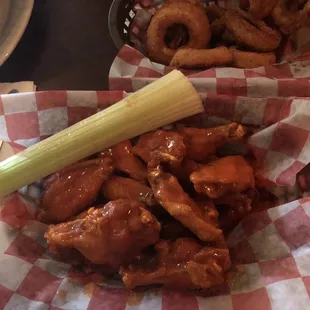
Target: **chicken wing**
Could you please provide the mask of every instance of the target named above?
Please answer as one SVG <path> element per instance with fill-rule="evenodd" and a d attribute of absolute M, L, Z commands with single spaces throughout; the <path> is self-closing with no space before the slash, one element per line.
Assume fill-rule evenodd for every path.
<path fill-rule="evenodd" d="M 204 218 L 211 223 L 217 228 L 221 228 L 219 222 L 219 213 L 213 201 L 213 200 L 210 199 L 206 197 L 201 197 L 194 199 L 195 203 L 199 206 L 202 211 L 203 209 Z M 224 249 L 222 248 L 227 248 L 227 246 L 225 238 L 223 234 L 222 234 L 215 240 L 207 243 L 212 247 L 219 248 Z"/>
<path fill-rule="evenodd" d="M 162 226 L 160 237 L 161 235 L 161 239 L 168 240 L 176 240 L 180 238 L 190 237 L 191 238 L 195 238 L 195 236 L 189 229 L 184 226 L 178 221 L 171 217 L 169 217 L 164 219 L 161 223 L 161 228 Z"/>
<path fill-rule="evenodd" d="M 193 172 L 197 170 L 199 166 L 196 162 L 186 157 L 185 157 L 182 162 L 180 166 L 176 167 L 173 169 L 172 170 L 173 175 L 175 175 L 178 179 L 179 180 L 183 182 L 190 182 L 190 176 Z"/>
<path fill-rule="evenodd" d="M 153 193 L 150 187 L 147 186 L 129 178 L 125 178 L 118 176 L 112 176 L 109 180 L 104 183 L 102 187 L 102 193 L 104 197 L 110 200 L 125 199 L 138 200 L 144 203 L 148 206 L 152 207 L 158 204 L 154 197 Z"/>
<path fill-rule="evenodd" d="M 252 206 L 252 201 L 255 195 L 255 194 L 254 190 L 250 190 L 243 193 L 238 193 L 230 195 L 223 196 L 215 200 L 215 203 L 219 205 L 224 205 L 228 206 L 232 208 L 237 212 L 245 214 L 249 212 L 251 210 Z"/>
<path fill-rule="evenodd" d="M 84 271 L 86 273 L 96 273 L 107 276 L 111 276 L 118 273 L 119 269 L 111 266 L 99 264 L 94 264 L 87 260 L 85 256 L 80 252 L 74 248 L 63 247 L 59 246 L 49 246 L 49 252 L 53 255 L 53 259 L 72 265 L 75 269 Z"/>
<path fill-rule="evenodd" d="M 155 243 L 159 240 L 160 224 L 152 214 L 147 211 L 142 203 L 132 200 L 117 200 L 110 202 L 103 207 L 98 209 L 90 208 L 85 218 L 65 223 L 50 226 L 45 236 L 49 245 L 74 248 L 81 252 L 89 261 L 95 264 L 103 264 L 117 268 L 122 264 L 126 264 L 144 248 Z"/>
<path fill-rule="evenodd" d="M 216 227 L 218 227 L 218 218 L 219 214 L 213 201 L 210 199 L 206 197 L 201 197 L 194 199 L 194 200 L 196 204 L 202 211 L 205 220 L 211 223 Z"/>
<path fill-rule="evenodd" d="M 132 145 L 130 141 L 126 140 L 100 153 L 100 156 L 105 157 L 111 157 L 113 161 L 113 165 L 115 169 L 125 173 L 129 175 L 129 177 L 140 182 L 144 183 L 147 179 L 147 172 L 146 167 L 143 163 L 138 157 L 133 154 L 132 149 Z"/>
<path fill-rule="evenodd" d="M 231 123 L 231 124 L 223 126 L 212 128 L 205 129 L 201 128 L 182 128 L 179 130 L 180 134 L 184 137 L 184 140 L 186 147 L 187 156 L 191 159 L 197 161 L 204 161 L 210 156 L 214 155 L 218 149 L 230 141 L 241 139 L 245 134 L 245 128 L 241 125 L 236 124 L 238 123 Z"/>
<path fill-rule="evenodd" d="M 70 166 L 50 176 L 45 184 L 47 186 L 43 194 L 38 200 L 37 219 L 40 221 L 47 223 L 57 223 L 62 222 L 77 214 L 95 201 L 102 185 L 109 177 L 113 170 L 111 160 L 107 158 L 101 158 L 103 159 L 98 159 L 80 162 Z"/>
<path fill-rule="evenodd" d="M 203 212 L 188 195 L 184 191 L 180 185 L 176 177 L 169 173 L 164 172 L 161 166 L 154 162 L 149 162 L 148 169 L 149 181 L 153 190 L 154 195 L 156 199 L 167 211 L 171 215 L 192 231 L 197 237 L 204 241 L 211 241 L 217 239 L 222 233 L 222 231 L 214 226 L 214 225 L 204 218 Z"/>
<path fill-rule="evenodd" d="M 145 134 L 140 137 L 138 142 L 133 148 L 133 152 L 140 157 L 147 163 L 152 159 L 155 159 L 161 162 L 168 162 L 171 166 L 176 166 L 180 164 L 186 153 L 186 149 L 183 141 L 183 137 L 178 133 L 160 130 Z"/>
<path fill-rule="evenodd" d="M 224 273 L 229 269 L 231 264 L 228 250 L 208 247 L 204 247 L 192 238 L 181 238 L 174 242 L 162 240 L 155 245 L 155 255 L 151 257 L 143 256 L 139 256 L 133 263 L 126 267 L 122 267 L 120 271 L 125 286 L 130 289 L 140 286 L 154 284 L 161 284 L 165 286 L 177 288 L 200 289 L 205 289 L 224 282 Z"/>
<path fill-rule="evenodd" d="M 248 164 L 242 156 L 226 156 L 228 157 L 221 158 L 212 162 L 207 165 L 200 165 L 198 169 L 191 174 L 190 178 L 194 185 L 195 189 L 198 193 L 206 195 L 213 199 L 221 197 L 228 194 L 232 194 L 242 192 L 249 188 L 254 188 L 255 184 L 253 168 Z"/>

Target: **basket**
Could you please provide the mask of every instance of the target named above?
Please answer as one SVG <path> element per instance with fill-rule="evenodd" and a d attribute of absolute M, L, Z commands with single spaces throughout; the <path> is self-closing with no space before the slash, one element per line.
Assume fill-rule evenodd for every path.
<path fill-rule="evenodd" d="M 109 12 L 108 19 L 108 23 L 110 35 L 116 47 L 119 49 L 126 44 L 133 46 L 136 44 L 130 39 L 130 32 L 132 23 L 137 12 L 137 4 L 141 8 L 151 11 L 161 6 L 166 0 L 156 0 L 152 1 L 149 5 L 145 6 L 138 0 L 113 0 Z M 207 5 L 213 3 L 217 4 L 219 2 L 216 0 L 201 0 Z"/>

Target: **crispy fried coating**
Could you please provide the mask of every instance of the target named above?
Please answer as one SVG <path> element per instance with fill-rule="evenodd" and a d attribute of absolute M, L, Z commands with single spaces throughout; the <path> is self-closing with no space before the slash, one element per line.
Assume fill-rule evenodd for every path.
<path fill-rule="evenodd" d="M 278 1 L 279 0 L 251 0 L 249 1 L 250 3 L 249 12 L 254 18 L 259 19 L 263 19 L 271 14 Z"/>
<path fill-rule="evenodd" d="M 272 52 L 268 53 L 262 53 L 243 51 L 239 50 L 235 47 L 231 47 L 230 50 L 232 52 L 233 58 L 232 66 L 238 68 L 256 68 L 261 66 L 265 66 L 273 64 L 276 62 L 276 58 L 275 53 Z"/>
<path fill-rule="evenodd" d="M 163 6 L 156 12 L 151 21 L 147 31 L 146 45 L 148 54 L 151 59 L 157 62 L 168 65 L 177 50 L 167 47 L 165 43 L 165 38 L 168 28 L 176 24 L 182 24 L 187 28 L 189 37 L 188 42 L 183 46 L 189 48 L 206 48 L 210 40 L 211 34 L 210 36 L 209 20 L 203 8 L 187 1 L 172 1 Z M 202 28 L 205 31 L 201 31 Z"/>
<path fill-rule="evenodd" d="M 170 63 L 170 66 L 184 68 L 200 68 L 222 66 L 230 64 L 232 61 L 232 55 L 228 48 L 223 46 L 212 49 L 203 49 L 183 48 L 178 50 L 175 54 Z"/>
<path fill-rule="evenodd" d="M 281 35 L 278 31 L 273 29 L 266 25 L 264 21 L 254 19 L 251 15 L 241 10 L 237 10 L 233 11 L 227 11 L 225 14 L 226 27 L 234 36 L 238 44 L 251 49 L 258 52 L 271 52 L 275 50 L 280 44 L 281 40 Z"/>
<path fill-rule="evenodd" d="M 276 5 L 273 10 L 271 15 L 274 22 L 278 27 L 283 34 L 289 35 L 295 32 L 302 27 L 310 23 L 310 1 L 296 1 L 282 0 L 278 0 Z M 300 6 L 302 7 L 300 10 Z"/>

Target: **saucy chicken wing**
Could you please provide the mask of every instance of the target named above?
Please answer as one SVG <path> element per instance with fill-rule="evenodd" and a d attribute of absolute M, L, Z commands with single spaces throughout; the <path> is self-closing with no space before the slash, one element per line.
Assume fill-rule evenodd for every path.
<path fill-rule="evenodd" d="M 199 206 L 202 211 L 203 209 L 204 218 L 211 223 L 216 227 L 222 229 L 219 224 L 219 213 L 213 201 L 213 200 L 210 199 L 206 197 L 201 197 L 194 199 L 195 203 Z M 223 234 L 222 234 L 215 240 L 207 243 L 211 246 L 217 248 L 227 248 L 227 246 L 225 238 Z"/>
<path fill-rule="evenodd" d="M 190 178 L 197 192 L 208 196 L 213 199 L 221 197 L 225 195 L 239 193 L 255 186 L 254 173 L 252 168 L 245 160 L 242 156 L 228 156 L 214 161 L 206 165 L 200 165 L 198 169 L 191 174 Z"/>
<path fill-rule="evenodd" d="M 185 182 L 190 182 L 190 176 L 193 172 L 197 170 L 199 166 L 196 162 L 186 157 L 185 157 L 182 162 L 180 166 L 176 167 L 174 168 L 176 169 L 172 169 L 172 173 L 178 178 L 178 180 Z"/>
<path fill-rule="evenodd" d="M 180 238 L 174 242 L 162 240 L 155 245 L 156 254 L 150 257 L 140 255 L 133 263 L 128 266 L 121 268 L 120 272 L 124 283 L 127 288 L 132 289 L 139 286 L 155 284 L 161 284 L 168 287 L 176 287 L 192 289 L 207 289 L 214 285 L 221 284 L 224 282 L 224 273 L 229 269 L 231 264 L 228 249 L 221 249 L 203 246 L 193 239 L 189 238 Z"/>
<path fill-rule="evenodd" d="M 215 203 L 219 205 L 224 205 L 228 206 L 232 208 L 237 212 L 246 214 L 247 213 L 251 210 L 252 206 L 252 201 L 255 195 L 255 194 L 252 189 L 243 193 L 238 193 L 231 195 L 227 195 L 219 198 L 215 200 Z"/>
<path fill-rule="evenodd" d="M 109 180 L 104 183 L 102 187 L 102 193 L 104 197 L 110 200 L 125 199 L 138 200 L 144 203 L 148 206 L 154 206 L 158 204 L 154 197 L 153 193 L 151 188 L 147 186 L 129 178 L 125 178 L 118 176 L 112 176 Z"/>
<path fill-rule="evenodd" d="M 172 218 L 169 217 L 161 222 L 161 233 L 160 235 L 161 239 L 168 240 L 176 240 L 176 239 L 188 237 L 195 238 L 195 235 L 187 228 L 178 221 L 171 217 Z"/>
<path fill-rule="evenodd" d="M 109 158 L 101 158 L 103 159 L 98 159 L 80 162 L 72 165 L 50 176 L 45 183 L 46 188 L 43 194 L 38 200 L 37 219 L 40 221 L 47 223 L 58 223 L 67 220 L 71 217 L 79 213 L 96 200 L 103 183 L 109 178 L 113 170 L 112 163 Z"/>
<path fill-rule="evenodd" d="M 170 215 L 179 221 L 190 230 L 199 238 L 204 241 L 211 241 L 217 239 L 222 233 L 222 231 L 214 226 L 214 224 L 204 218 L 204 213 L 189 196 L 189 195 L 185 193 L 183 189 L 180 185 L 176 177 L 169 173 L 164 172 L 161 166 L 155 162 L 149 162 L 148 169 L 149 181 L 153 190 L 154 195 L 156 199 L 166 210 Z"/>
<path fill-rule="evenodd" d="M 57 246 L 49 246 L 49 252 L 53 255 L 53 259 L 64 262 L 64 263 L 69 264 L 73 266 L 78 270 L 82 270 L 86 273 L 96 273 L 101 274 L 107 276 L 111 276 L 118 273 L 119 269 L 108 265 L 96 264 L 91 263 L 83 254 L 74 248 L 63 247 Z"/>
<path fill-rule="evenodd" d="M 236 123 L 232 123 L 228 125 L 211 128 L 203 129 L 205 128 L 181 128 L 179 131 L 184 138 L 185 143 L 187 152 L 187 156 L 191 159 L 197 161 L 202 161 L 206 160 L 209 156 L 214 155 L 218 149 L 228 142 L 240 139 L 245 135 L 245 130 L 243 126 Z"/>
<path fill-rule="evenodd" d="M 140 157 L 147 163 L 152 159 L 155 159 L 161 162 L 168 162 L 172 166 L 176 166 L 180 164 L 186 153 L 186 149 L 183 141 L 183 137 L 178 133 L 161 130 L 145 134 L 140 137 L 138 142 L 133 148 L 133 152 Z"/>
<path fill-rule="evenodd" d="M 147 171 L 146 167 L 143 163 L 137 156 L 133 154 L 132 149 L 132 145 L 130 141 L 126 140 L 100 153 L 100 156 L 104 157 L 108 157 L 112 158 L 115 169 L 125 173 L 129 175 L 133 179 L 144 183 L 147 179 Z"/>
<path fill-rule="evenodd" d="M 160 224 L 152 214 L 146 210 L 143 204 L 134 200 L 116 200 L 108 203 L 102 208 L 97 209 L 91 208 L 85 218 L 76 220 L 69 222 L 56 225 L 51 225 L 45 235 L 48 243 L 51 246 L 69 247 L 74 248 L 81 252 L 91 263 L 108 265 L 117 268 L 122 264 L 126 264 L 144 248 L 155 243 L 159 240 Z"/>

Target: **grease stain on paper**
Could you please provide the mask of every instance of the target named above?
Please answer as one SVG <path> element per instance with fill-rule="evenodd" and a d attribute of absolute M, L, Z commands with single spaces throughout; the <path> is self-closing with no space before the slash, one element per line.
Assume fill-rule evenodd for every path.
<path fill-rule="evenodd" d="M 144 297 L 144 291 L 129 291 L 129 293 L 127 303 L 130 306 L 136 306 L 140 305 Z"/>

